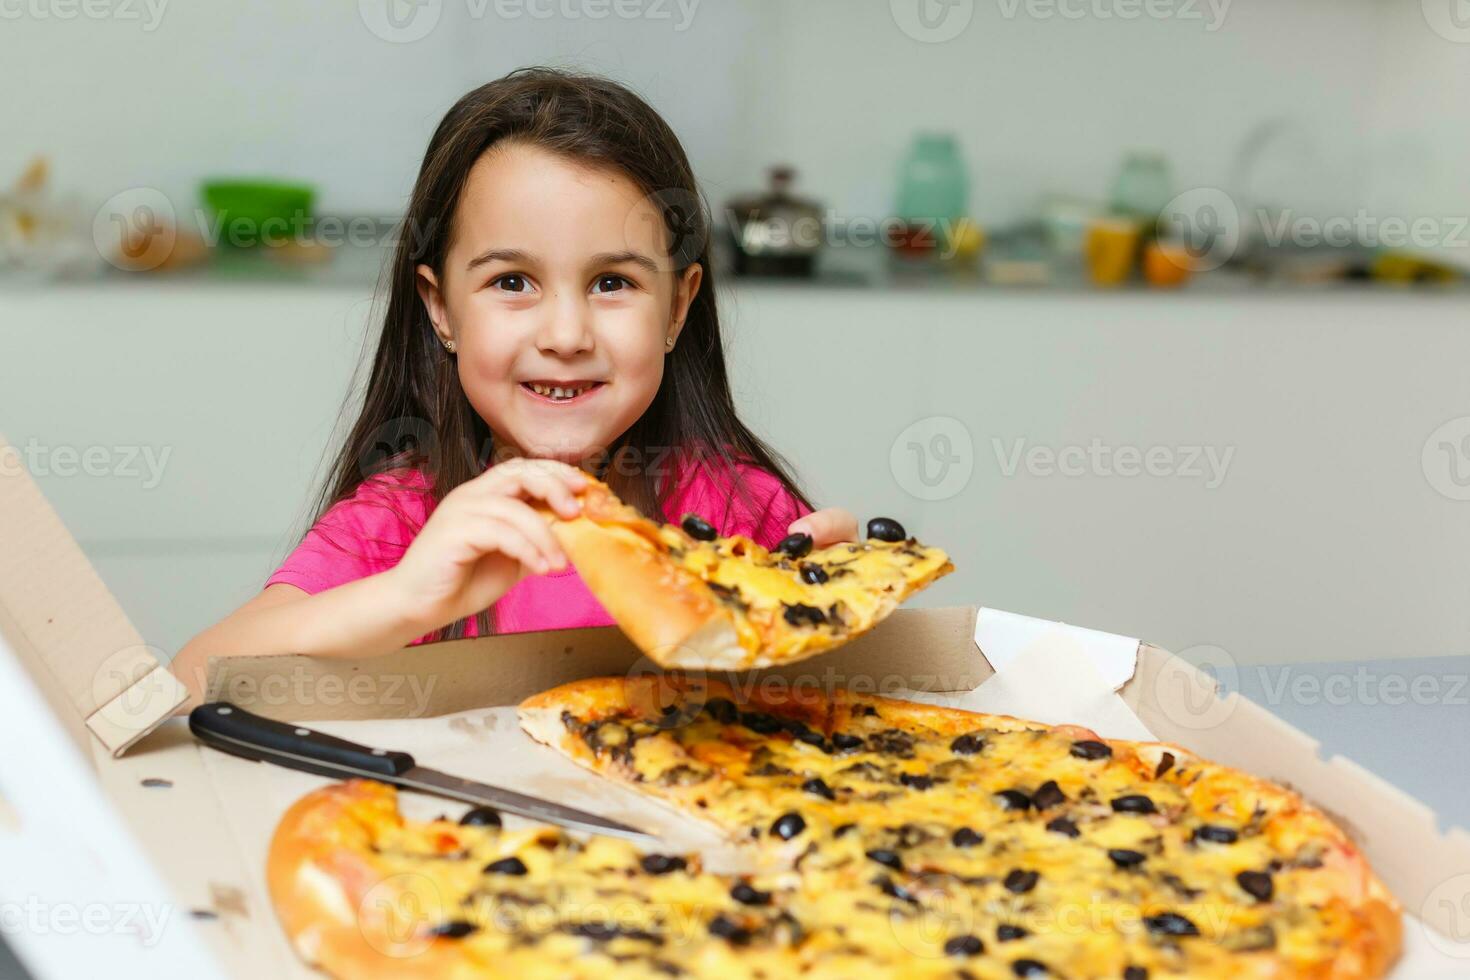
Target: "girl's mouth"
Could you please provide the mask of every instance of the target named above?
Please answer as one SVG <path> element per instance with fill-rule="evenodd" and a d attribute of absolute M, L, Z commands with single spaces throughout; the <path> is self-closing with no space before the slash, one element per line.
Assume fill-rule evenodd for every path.
<path fill-rule="evenodd" d="M 520 383 L 520 388 L 539 400 L 556 404 L 568 404 L 583 400 L 602 387 L 605 382 L 585 381 L 563 382 L 548 382 L 534 381 Z"/>

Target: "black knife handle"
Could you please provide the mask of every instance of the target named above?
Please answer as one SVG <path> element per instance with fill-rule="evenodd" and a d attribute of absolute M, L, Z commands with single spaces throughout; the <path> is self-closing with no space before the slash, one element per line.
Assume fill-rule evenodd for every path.
<path fill-rule="evenodd" d="M 210 702 L 195 708 L 189 715 L 189 729 L 198 739 L 215 748 L 256 761 L 265 761 L 303 771 L 342 778 L 359 773 L 387 778 L 398 777 L 416 765 L 414 758 L 408 753 L 371 748 L 292 724 L 261 717 L 227 702 Z"/>

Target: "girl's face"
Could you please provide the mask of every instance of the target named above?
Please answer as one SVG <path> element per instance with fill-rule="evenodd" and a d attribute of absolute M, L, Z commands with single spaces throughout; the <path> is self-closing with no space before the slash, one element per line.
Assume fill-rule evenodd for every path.
<path fill-rule="evenodd" d="M 501 144 L 486 152 L 473 166 L 459 203 L 441 275 L 426 265 L 417 266 L 419 291 L 440 340 L 455 343 L 459 378 L 470 403 L 492 430 L 498 446 L 516 454 L 576 463 L 610 447 L 649 408 L 662 380 L 665 356 L 681 330 L 703 274 L 697 263 L 680 273 L 669 271 L 664 227 L 658 207 L 621 172 L 582 165 L 531 145 Z"/>

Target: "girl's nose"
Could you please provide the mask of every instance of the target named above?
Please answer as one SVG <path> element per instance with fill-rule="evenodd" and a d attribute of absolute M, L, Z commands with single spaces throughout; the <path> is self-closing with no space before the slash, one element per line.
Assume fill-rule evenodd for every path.
<path fill-rule="evenodd" d="M 576 294 L 569 291 L 553 297 L 553 302 L 546 304 L 546 314 L 537 331 L 536 341 L 539 351 L 565 356 L 591 351 L 594 343 L 590 308 Z"/>

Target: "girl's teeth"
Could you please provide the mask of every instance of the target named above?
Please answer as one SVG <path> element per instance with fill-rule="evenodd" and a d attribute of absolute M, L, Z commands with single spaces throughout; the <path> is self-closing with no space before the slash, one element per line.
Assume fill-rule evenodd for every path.
<path fill-rule="evenodd" d="M 556 399 L 569 399 L 581 393 L 591 387 L 590 384 L 571 387 L 548 386 L 530 382 L 529 387 L 538 394 Z"/>

